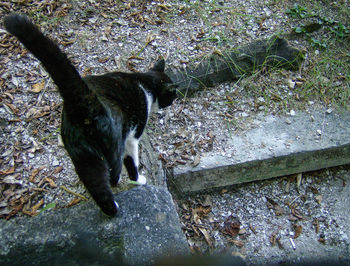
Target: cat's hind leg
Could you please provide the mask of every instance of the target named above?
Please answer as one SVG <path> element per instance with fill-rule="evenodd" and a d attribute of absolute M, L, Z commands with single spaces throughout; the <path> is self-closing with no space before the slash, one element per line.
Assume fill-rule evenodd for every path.
<path fill-rule="evenodd" d="M 71 158 L 74 164 L 77 172 L 80 179 L 83 183 L 94 200 L 104 213 L 110 216 L 114 216 L 118 211 L 118 205 L 114 198 L 111 188 L 109 184 L 109 176 L 110 172 L 107 165 L 106 161 L 102 159 L 97 156 L 90 154 L 84 154 L 84 156 L 79 156 L 79 159 Z"/>
<path fill-rule="evenodd" d="M 139 140 L 133 137 L 128 137 L 126 141 L 125 150 L 124 160 L 124 164 L 127 170 L 130 179 L 139 183 L 140 184 L 146 184 L 147 181 L 145 176 L 139 174 L 138 169 L 139 161 L 138 146 Z"/>
<path fill-rule="evenodd" d="M 119 181 L 122 168 L 122 164 L 121 155 L 117 154 L 115 160 L 112 161 L 112 163 L 110 163 L 111 168 L 110 169 L 110 183 L 112 187 L 118 186 L 117 185 Z"/>

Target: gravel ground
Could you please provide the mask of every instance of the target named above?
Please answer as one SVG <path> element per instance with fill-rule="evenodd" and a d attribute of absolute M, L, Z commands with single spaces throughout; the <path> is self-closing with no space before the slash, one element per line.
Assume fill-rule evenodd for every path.
<path fill-rule="evenodd" d="M 297 22 L 290 19 L 284 11 L 295 3 L 288 1 L 277 2 L 252 0 L 244 1 L 125 1 L 112 5 L 111 1 L 77 1 L 47 1 L 29 1 L 24 5 L 10 1 L 3 1 L 0 6 L 0 18 L 11 11 L 29 13 L 39 22 L 44 32 L 56 40 L 83 74 L 99 74 L 118 69 L 124 71 L 145 71 L 160 56 L 167 58 L 168 67 L 178 67 L 199 62 L 215 51 L 237 47 L 259 38 L 267 38 L 276 33 L 289 33 Z M 81 197 L 69 192 L 64 188 L 88 197 L 76 174 L 59 138 L 61 102 L 57 89 L 37 60 L 2 29 L 0 31 L 0 85 L 0 172 L 0 216 L 7 219 L 27 215 L 35 215 L 41 208 L 64 207 L 78 203 Z M 325 239 L 321 247 L 343 250 L 348 243 L 349 228 L 340 228 L 336 226 L 339 221 L 332 219 L 334 202 L 332 195 L 349 187 L 341 182 L 349 179 L 349 170 L 345 167 L 305 175 L 298 194 L 292 177 L 238 186 L 222 191 L 199 196 L 180 203 L 179 212 L 185 225 L 190 245 L 194 251 L 209 251 L 208 244 L 220 250 L 228 247 L 244 255 L 250 255 L 244 249 L 257 250 L 257 255 L 262 256 L 264 252 L 272 252 L 278 256 L 284 253 L 278 247 L 279 243 L 289 252 L 293 252 L 287 235 L 294 224 L 301 225 L 304 231 L 295 241 L 298 248 L 300 239 L 307 234 L 313 236 L 316 246 L 323 242 L 321 233 Z M 290 80 L 303 80 L 303 74 L 319 51 L 311 48 L 305 40 L 294 38 L 290 44 L 307 51 L 305 61 L 299 72 L 281 71 L 257 75 L 235 82 L 204 90 L 190 98 L 178 100 L 169 108 L 154 114 L 147 129 L 156 150 L 167 167 L 191 160 L 195 162 L 202 152 L 214 149 L 220 152 L 227 136 L 211 136 L 210 127 L 232 127 L 232 134 L 242 134 L 258 112 L 279 114 L 291 111 L 281 103 L 268 104 L 265 98 L 250 89 L 268 86 L 278 94 L 273 97 L 284 99 L 294 95 L 290 85 Z M 230 238 L 221 232 L 222 224 L 230 217 L 240 221 L 240 228 L 247 231 Z M 208 216 L 199 215 L 194 222 L 190 210 L 197 207 L 207 200 L 204 210 L 210 208 Z M 198 226 L 198 219 L 202 219 L 209 236 L 206 243 L 203 233 L 190 227 L 188 218 Z M 302 209 L 296 221 L 289 221 L 289 208 L 285 202 Z M 327 16 L 334 17 L 340 7 L 333 3 L 324 10 Z M 265 210 L 270 198 L 272 206 L 269 217 L 259 214 L 259 210 Z M 310 101 L 304 104 L 308 109 L 318 106 L 329 107 L 322 103 Z M 280 206 L 285 212 L 278 216 L 274 214 L 276 206 Z M 312 223 L 316 218 L 320 228 L 317 234 Z M 286 192 L 287 183 L 291 188 Z M 321 30 L 317 34 L 326 34 Z"/>
<path fill-rule="evenodd" d="M 350 252 L 349 228 L 350 198 L 350 177 L 349 166 L 296 175 L 240 185 L 209 192 L 178 200 L 179 212 L 190 247 L 194 253 L 206 253 L 213 254 L 223 252 L 227 252 L 244 257 L 247 264 L 262 264 L 277 265 L 285 263 L 298 263 L 310 260 L 314 263 L 319 260 L 325 263 L 325 261 L 340 262 L 349 264 Z M 291 238 L 295 246 L 291 242 Z"/>

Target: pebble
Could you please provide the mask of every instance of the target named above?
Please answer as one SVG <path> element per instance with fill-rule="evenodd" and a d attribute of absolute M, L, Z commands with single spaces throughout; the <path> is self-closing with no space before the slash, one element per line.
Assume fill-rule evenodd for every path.
<path fill-rule="evenodd" d="M 297 113 L 293 110 L 291 110 L 290 113 L 291 116 L 295 116 L 296 114 Z"/>
<path fill-rule="evenodd" d="M 291 120 L 287 118 L 286 121 L 286 122 L 288 125 L 292 124 L 292 121 Z"/>
<path fill-rule="evenodd" d="M 289 79 L 288 80 L 288 86 L 290 89 L 294 89 L 295 88 L 295 84 L 296 84 L 293 80 Z"/>
<path fill-rule="evenodd" d="M 261 97 L 258 98 L 258 101 L 262 103 L 266 102 L 265 101 L 265 98 L 261 96 Z"/>
<path fill-rule="evenodd" d="M 317 135 L 321 136 L 322 135 L 322 131 L 319 129 L 317 130 L 316 131 Z"/>

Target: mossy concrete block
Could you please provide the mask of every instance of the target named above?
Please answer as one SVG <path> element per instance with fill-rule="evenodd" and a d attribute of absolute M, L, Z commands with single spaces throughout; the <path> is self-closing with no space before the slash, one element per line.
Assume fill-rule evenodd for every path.
<path fill-rule="evenodd" d="M 251 74 L 264 67 L 273 68 L 298 69 L 304 58 L 304 52 L 290 45 L 287 40 L 276 36 L 267 39 L 254 41 L 247 45 L 231 50 L 223 51 L 219 54 L 213 54 L 201 63 L 197 65 L 189 65 L 185 68 L 175 68 L 167 69 L 166 72 L 172 80 L 178 87 L 179 96 L 191 95 L 198 90 L 204 87 L 212 87 L 218 84 L 239 79 L 247 75 Z"/>
<path fill-rule="evenodd" d="M 188 253 L 187 243 L 182 231 L 178 216 L 170 194 L 166 189 L 149 186 L 140 186 L 116 195 L 116 199 L 120 206 L 120 211 L 116 217 L 112 218 L 105 216 L 92 201 L 66 209 L 50 210 L 31 218 L 15 219 L 8 221 L 0 220 L 0 265 L 6 265 L 64 265 L 85 265 L 89 264 L 104 265 L 108 264 L 113 265 L 144 265 L 151 264 L 157 256 L 184 254 Z"/>
<path fill-rule="evenodd" d="M 189 165 L 175 166 L 169 179 L 172 187 L 179 192 L 194 192 L 212 188 L 265 179 L 316 170 L 350 163 L 350 114 L 346 112 L 341 113 L 316 111 L 311 114 L 299 112 L 295 115 L 286 117 L 271 116 L 261 116 L 255 119 L 252 128 L 241 134 L 230 138 L 225 145 L 225 157 L 215 152 L 202 154 L 200 163 L 195 168 Z"/>

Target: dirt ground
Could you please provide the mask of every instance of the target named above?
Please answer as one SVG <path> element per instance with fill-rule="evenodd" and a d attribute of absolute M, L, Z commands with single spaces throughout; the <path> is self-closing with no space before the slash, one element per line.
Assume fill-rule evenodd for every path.
<path fill-rule="evenodd" d="M 258 38 L 266 38 L 278 33 L 288 33 L 300 23 L 285 13 L 295 3 L 290 1 L 230 1 L 95 1 L 68 1 L 46 0 L 42 1 L 28 1 L 22 4 L 12 1 L 3 1 L 0 5 L 0 18 L 12 11 L 27 13 L 37 22 L 46 34 L 58 41 L 62 49 L 66 52 L 82 74 L 99 74 L 116 70 L 131 71 L 148 69 L 159 56 L 166 57 L 169 68 L 200 62 L 208 55 L 221 49 L 238 47 Z M 349 180 L 350 174 L 348 166 L 295 176 L 286 177 L 227 188 L 179 200 L 179 212 L 190 247 L 195 252 L 215 252 L 227 250 L 246 257 L 252 263 L 272 261 L 277 263 L 285 261 L 287 257 L 297 261 L 318 250 L 322 257 L 349 258 Z M 88 196 L 77 177 L 59 138 L 61 102 L 57 89 L 37 60 L 1 27 L 0 32 L 0 166 L 0 216 L 7 219 L 23 216 L 34 216 L 41 210 L 73 206 Z M 214 140 L 207 128 L 211 126 L 226 126 L 232 128 L 232 134 L 243 133 L 256 113 L 284 114 L 298 108 L 332 107 L 332 103 L 311 98 L 306 101 L 289 102 L 289 98 L 298 99 L 299 94 L 293 87 L 305 82 L 305 74 L 312 66 L 316 57 L 327 52 L 311 45 L 303 38 L 295 38 L 289 42 L 300 49 L 306 49 L 305 61 L 299 71 L 262 72 L 239 81 L 204 90 L 190 98 L 179 99 L 168 109 L 154 114 L 147 130 L 157 153 L 167 166 L 185 163 L 208 149 L 221 149 L 220 139 Z M 347 1 L 329 6 L 323 2 L 325 16 L 335 17 L 339 10 L 348 5 Z M 217 125 L 215 116 L 227 116 L 226 125 Z M 329 37 L 327 30 L 320 30 L 312 35 Z M 348 86 L 347 80 L 340 78 L 337 86 Z M 328 73 L 322 73 L 322 81 Z"/>

